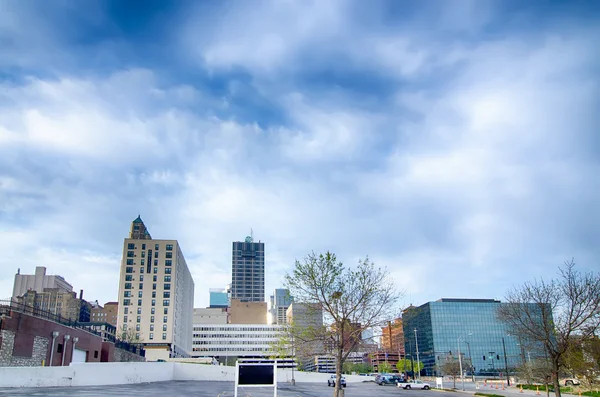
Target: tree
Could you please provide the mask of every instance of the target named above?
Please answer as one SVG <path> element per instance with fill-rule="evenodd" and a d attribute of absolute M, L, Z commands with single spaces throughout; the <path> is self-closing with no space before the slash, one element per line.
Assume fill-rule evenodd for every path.
<path fill-rule="evenodd" d="M 452 376 L 453 382 L 453 389 L 456 389 L 456 377 L 461 375 L 460 370 L 460 364 L 457 358 L 456 360 L 452 355 L 448 355 L 445 360 L 440 369 L 444 375 Z"/>
<path fill-rule="evenodd" d="M 382 362 L 378 364 L 378 373 L 382 374 L 385 373 L 391 373 L 392 371 L 392 365 L 387 362 Z"/>
<path fill-rule="evenodd" d="M 521 287 L 514 287 L 507 294 L 506 298 L 507 304 L 501 305 L 498 314 L 500 319 L 505 322 L 513 334 L 521 336 L 542 346 L 550 365 L 551 377 L 556 396 L 560 397 L 559 377 L 564 366 L 564 360 L 574 337 L 584 342 L 593 338 L 600 325 L 600 275 L 591 272 L 583 274 L 575 270 L 575 264 L 572 260 L 559 269 L 559 277 L 550 281 L 538 280 L 526 283 Z"/>
<path fill-rule="evenodd" d="M 304 302 L 319 308 L 324 314 L 324 325 L 307 326 L 301 337 L 305 340 L 312 338 L 326 342 L 331 348 L 336 361 L 336 378 L 334 396 L 339 397 L 341 374 L 345 360 L 361 341 L 363 331 L 381 323 L 400 311 L 394 306 L 401 296 L 396 291 L 394 282 L 390 279 L 386 270 L 375 266 L 368 258 L 359 261 L 356 267 L 345 267 L 332 252 L 318 255 L 312 253 L 301 261 L 296 260 L 292 274 L 285 274 L 286 285 L 296 302 Z"/>
<path fill-rule="evenodd" d="M 141 342 L 142 334 L 141 332 L 136 332 L 134 328 L 132 327 L 128 327 L 126 331 L 122 331 L 121 336 L 121 340 L 128 343 L 133 344 L 138 344 Z"/>
<path fill-rule="evenodd" d="M 424 367 L 422 362 L 414 360 L 406 359 L 401 359 L 397 362 L 396 367 L 399 373 L 405 373 L 412 372 L 414 378 L 414 373 L 420 373 L 420 372 L 423 368 Z"/>

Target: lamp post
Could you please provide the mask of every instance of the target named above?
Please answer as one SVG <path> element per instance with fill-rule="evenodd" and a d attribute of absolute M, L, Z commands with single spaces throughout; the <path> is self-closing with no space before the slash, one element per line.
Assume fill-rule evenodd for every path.
<path fill-rule="evenodd" d="M 57 331 L 53 331 L 52 334 L 52 342 L 50 358 L 49 366 L 52 366 L 53 364 L 53 358 L 55 343 L 56 338 L 59 336 L 59 332 Z"/>
<path fill-rule="evenodd" d="M 457 340 L 458 350 L 459 365 L 461 380 L 462 384 L 462 388 L 463 392 L 465 390 L 464 385 L 464 376 L 463 372 L 461 355 L 460 350 L 460 340 L 462 336 L 458 336 Z M 467 336 L 473 335 L 472 334 L 472 333 L 467 334 Z"/>
<path fill-rule="evenodd" d="M 465 340 L 466 345 L 467 343 L 468 348 L 469 360 L 471 369 L 472 381 L 475 382 L 473 365 L 471 353 L 470 347 L 470 343 L 469 342 Z"/>
<path fill-rule="evenodd" d="M 72 343 L 72 350 L 71 361 L 73 361 L 74 353 L 74 351 L 76 347 L 76 345 L 78 341 L 78 337 L 74 337 Z"/>
<path fill-rule="evenodd" d="M 65 335 L 64 338 L 64 344 L 62 353 L 62 357 L 61 366 L 64 366 L 65 356 L 67 350 L 66 349 L 67 343 L 70 338 L 70 335 Z"/>
<path fill-rule="evenodd" d="M 507 382 L 507 386 L 510 386 L 510 379 L 508 371 L 507 357 L 506 353 L 506 349 L 504 337 L 502 337 L 502 341 L 503 347 L 504 357 L 506 374 Z"/>
<path fill-rule="evenodd" d="M 417 379 L 420 379 L 420 369 L 421 371 L 420 364 L 419 352 L 418 345 L 417 330 L 416 328 L 414 329 L 415 339 L 416 348 L 417 362 L 418 375 Z M 414 376 L 414 373 L 413 374 Z"/>

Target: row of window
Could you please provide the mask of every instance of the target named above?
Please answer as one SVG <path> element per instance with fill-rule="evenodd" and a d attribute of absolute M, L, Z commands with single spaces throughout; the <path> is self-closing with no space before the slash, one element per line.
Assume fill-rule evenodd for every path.
<path fill-rule="evenodd" d="M 133 266 L 127 266 L 125 269 L 125 273 L 128 274 L 132 274 L 134 273 Z M 171 274 L 172 272 L 171 268 L 170 267 L 166 267 L 164 270 L 165 275 L 166 274 Z M 158 273 L 158 267 L 154 267 L 153 269 L 153 273 L 156 274 Z M 140 267 L 140 274 L 144 274 L 144 267 Z M 149 268 L 147 272 L 148 274 L 150 273 L 150 269 Z M 169 264 L 165 266 L 167 266 L 171 266 L 170 262 Z"/>
<path fill-rule="evenodd" d="M 131 274 L 127 274 L 125 277 L 125 281 L 134 281 L 133 275 Z M 168 283 L 171 282 L 171 276 L 169 275 L 165 275 L 163 279 L 163 281 Z M 159 276 L 155 275 L 153 277 L 153 282 L 157 282 Z M 144 281 L 144 275 L 140 275 L 139 277 L 139 281 L 142 282 Z"/>
<path fill-rule="evenodd" d="M 123 301 L 123 305 L 125 306 L 129 306 L 131 305 L 131 301 L 129 298 L 125 298 Z M 163 306 L 169 306 L 170 302 L 170 300 L 169 299 L 165 299 L 164 301 L 163 299 Z M 156 299 L 152 299 L 151 304 L 152 306 L 156 306 Z M 142 299 L 138 299 L 138 306 L 142 306 Z"/>
<path fill-rule="evenodd" d="M 134 259 L 127 259 L 126 261 L 126 265 L 129 266 L 134 266 L 135 264 Z M 172 259 L 166 259 L 165 262 L 165 266 L 172 266 Z M 145 266 L 146 264 L 145 259 L 140 259 L 140 265 Z M 154 259 L 154 265 L 157 266 L 159 265 L 159 261 L 158 259 Z M 143 272 L 144 271 L 140 272 L 143 273 Z"/>
<path fill-rule="evenodd" d="M 142 309 L 143 308 L 139 307 L 137 309 L 137 314 L 142 314 Z M 168 313 L 168 309 L 166 306 L 163 310 L 164 315 L 167 315 Z M 129 308 L 127 307 L 125 307 L 124 312 L 124 314 L 129 314 Z M 151 314 L 154 315 L 155 313 L 155 307 L 151 308 Z"/>
<path fill-rule="evenodd" d="M 128 250 L 132 250 L 136 248 L 134 243 L 128 243 Z M 166 250 L 168 251 L 172 251 L 173 249 L 173 245 L 171 244 L 167 244 L 166 246 Z M 146 243 L 142 244 L 141 249 L 144 250 L 146 249 Z M 155 250 L 159 250 L 159 244 L 155 244 Z"/>
<path fill-rule="evenodd" d="M 127 255 L 126 253 L 127 258 L 134 258 L 135 256 L 135 251 L 127 251 Z M 173 257 L 173 253 L 169 251 L 168 250 L 165 254 L 165 258 L 170 259 L 174 258 Z M 146 258 L 146 251 L 142 251 L 141 254 L 141 258 Z M 154 254 L 154 258 L 158 258 L 159 256 L 159 252 L 155 250 Z M 148 258 L 151 259 L 152 257 L 152 251 L 148 251 Z"/>
<path fill-rule="evenodd" d="M 123 322 L 126 323 L 128 322 L 128 317 L 126 314 L 123 318 Z M 150 316 L 150 322 L 153 323 L 154 323 L 155 319 L 155 316 Z M 168 316 L 163 316 L 163 321 L 165 324 L 168 320 Z M 138 323 L 142 322 L 141 321 L 141 316 L 137 316 L 136 321 Z M 162 327 L 165 327 L 166 329 L 166 324 Z M 126 325 L 127 324 L 124 324 L 124 328 Z M 139 327 L 139 326 L 140 325 L 136 326 Z"/>
<path fill-rule="evenodd" d="M 132 294 L 132 292 L 128 290 L 127 290 L 125 291 L 124 292 L 124 296 L 125 298 L 129 298 L 133 297 Z M 164 292 L 163 293 L 163 299 L 170 298 L 170 291 L 166 291 Z M 138 291 L 138 298 L 142 298 L 143 296 L 143 291 Z M 154 290 L 152 293 L 152 297 L 155 298 L 156 298 L 156 293 Z M 154 284 L 153 286 L 155 290 L 156 288 L 156 284 Z M 140 285 L 140 290 L 141 288 L 141 283 Z"/>

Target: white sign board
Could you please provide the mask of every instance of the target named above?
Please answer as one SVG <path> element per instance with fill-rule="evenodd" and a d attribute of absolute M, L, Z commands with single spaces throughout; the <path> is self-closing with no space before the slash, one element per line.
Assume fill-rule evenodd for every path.
<path fill-rule="evenodd" d="M 443 389 L 443 377 L 436 377 L 436 388 Z"/>

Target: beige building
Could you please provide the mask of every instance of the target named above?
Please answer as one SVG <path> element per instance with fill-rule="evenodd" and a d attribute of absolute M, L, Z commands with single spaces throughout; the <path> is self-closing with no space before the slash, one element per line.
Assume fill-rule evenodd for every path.
<path fill-rule="evenodd" d="M 15 298 L 16 301 L 27 306 L 42 310 L 64 318 L 71 321 L 81 322 L 90 322 L 90 317 L 91 304 L 82 299 L 78 299 L 74 292 L 67 292 L 57 288 L 45 288 L 42 293 L 31 289 L 21 296 Z"/>
<path fill-rule="evenodd" d="M 176 240 L 158 240 L 152 238 L 139 216 L 132 222 L 129 236 L 124 242 L 119 285 L 119 299 L 117 325 L 117 336 L 145 345 L 147 362 L 160 359 L 188 357 L 192 351 L 192 337 L 193 321 L 192 317 L 194 294 L 194 283 L 179 244 Z"/>
<path fill-rule="evenodd" d="M 228 317 L 227 308 L 193 308 L 193 324 L 228 324 Z"/>
<path fill-rule="evenodd" d="M 20 274 L 20 268 L 15 277 L 12 296 L 14 298 L 24 295 L 28 291 L 34 291 L 38 293 L 43 293 L 45 288 L 56 289 L 63 292 L 73 292 L 73 287 L 62 276 L 56 275 L 46 275 L 46 267 L 37 266 L 35 270 L 35 275 L 30 275 Z"/>
<path fill-rule="evenodd" d="M 230 316 L 230 324 L 267 324 L 268 317 L 267 304 L 266 302 L 243 302 L 237 299 L 231 299 Z"/>
<path fill-rule="evenodd" d="M 96 304 L 97 305 L 92 304 L 91 315 L 90 322 L 105 322 L 110 324 L 116 327 L 117 323 L 118 307 L 118 302 L 108 302 L 103 306 Z"/>

